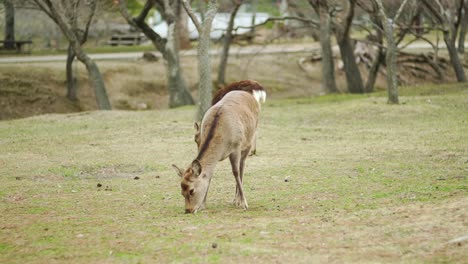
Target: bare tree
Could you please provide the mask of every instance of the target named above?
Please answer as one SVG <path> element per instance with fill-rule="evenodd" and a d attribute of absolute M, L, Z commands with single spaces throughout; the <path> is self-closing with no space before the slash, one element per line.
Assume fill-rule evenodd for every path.
<path fill-rule="evenodd" d="M 370 65 L 364 92 L 369 93 L 373 92 L 374 90 L 375 83 L 377 79 L 380 67 L 385 60 L 385 54 L 383 42 L 383 33 L 384 29 L 380 19 L 378 15 L 377 5 L 370 3 L 366 1 L 361 0 L 356 3 L 358 5 L 366 12 L 370 15 L 370 21 L 375 32 L 375 35 L 372 34 L 372 31 L 370 31 L 368 37 L 368 41 L 374 42 L 377 47 L 377 49 L 372 56 L 372 61 Z"/>
<path fill-rule="evenodd" d="M 338 92 L 338 91 L 335 79 L 335 68 L 332 49 L 331 43 L 332 21 L 332 17 L 334 9 L 330 7 L 326 1 L 313 0 L 309 0 L 310 5 L 312 6 L 319 17 L 320 21 L 320 43 L 322 55 L 322 87 L 326 92 L 330 93 L 334 93 Z"/>
<path fill-rule="evenodd" d="M 408 0 L 404 0 L 393 19 L 389 18 L 386 13 L 383 5 L 382 0 L 373 0 L 374 5 L 376 5 L 376 9 L 384 30 L 386 40 L 387 40 L 386 62 L 387 66 L 387 80 L 388 102 L 390 104 L 398 104 L 399 102 L 398 94 L 397 61 L 397 49 L 395 43 L 393 27 L 394 24 L 398 19 L 400 15 Z"/>
<path fill-rule="evenodd" d="M 466 82 L 466 77 L 463 66 L 458 54 L 455 43 L 456 43 L 458 29 L 460 25 L 461 12 L 464 7 L 464 0 L 455 0 L 442 2 L 438 0 L 421 0 L 422 4 L 428 11 L 433 18 L 441 27 L 443 34 L 445 44 L 446 44 L 452 66 L 454 70 L 458 82 Z"/>
<path fill-rule="evenodd" d="M 351 93 L 363 93 L 364 91 L 363 80 L 362 82 L 361 74 L 358 67 L 354 53 L 354 46 L 352 41 L 350 37 L 350 30 L 354 16 L 354 11 L 357 0 L 347 0 L 347 5 L 346 12 L 344 18 L 339 21 L 335 20 L 334 27 L 335 36 L 338 44 L 346 78 L 347 82 L 348 91 Z"/>
<path fill-rule="evenodd" d="M 183 3 L 185 9 L 189 15 L 199 34 L 198 55 L 199 90 L 200 97 L 199 100 L 200 105 L 197 117 L 197 121 L 203 118 L 205 112 L 211 107 L 212 91 L 211 68 L 211 63 L 209 51 L 210 49 L 210 35 L 212 23 L 217 11 L 217 0 L 210 0 L 208 3 L 207 9 L 204 14 L 204 19 L 202 23 L 196 15 L 188 2 L 184 0 Z"/>
<path fill-rule="evenodd" d="M 176 107 L 184 105 L 194 104 L 194 101 L 190 93 L 180 65 L 177 24 L 178 18 L 177 14 L 181 14 L 181 6 L 179 0 L 174 1 L 164 0 L 147 0 L 143 8 L 138 16 L 133 18 L 127 11 L 127 0 L 119 0 L 119 8 L 121 13 L 129 24 L 141 30 L 152 42 L 155 47 L 162 55 L 167 64 L 166 72 L 167 76 L 169 96 L 169 107 Z M 153 30 L 145 21 L 146 18 L 153 7 L 157 7 L 168 25 L 167 39 L 164 39 Z"/>
<path fill-rule="evenodd" d="M 220 86 L 226 84 L 225 77 L 225 75 L 227 64 L 229 53 L 230 46 L 232 42 L 232 33 L 234 25 L 235 18 L 238 11 L 243 1 L 241 0 L 234 0 L 234 7 L 233 7 L 231 12 L 230 17 L 226 31 L 223 41 L 223 47 L 220 60 L 218 71 L 218 77 L 217 82 Z"/>
<path fill-rule="evenodd" d="M 59 0 L 55 1 L 49 0 L 34 0 L 38 7 L 44 12 L 58 25 L 65 36 L 69 41 L 75 55 L 86 67 L 94 90 L 97 102 L 98 108 L 102 110 L 111 110 L 111 105 L 108 98 L 103 78 L 97 65 L 86 53 L 82 47 L 82 41 L 86 35 L 96 10 L 97 0 L 90 0 L 86 1 L 76 0 Z M 82 21 L 81 28 L 78 21 Z"/>
<path fill-rule="evenodd" d="M 373 19 L 373 25 L 376 30 L 376 34 L 377 50 L 374 55 L 368 74 L 367 80 L 365 86 L 365 93 L 372 93 L 374 90 L 375 83 L 377 79 L 378 73 L 383 60 L 385 59 L 385 54 L 383 46 L 383 28 L 382 24 L 379 19 Z"/>
<path fill-rule="evenodd" d="M 67 93 L 66 97 L 73 102 L 78 100 L 77 94 L 76 79 L 73 73 L 73 61 L 75 60 L 76 54 L 73 47 L 73 43 L 69 41 L 69 46 L 67 52 L 66 70 L 67 84 Z M 70 8 L 65 9 L 65 17 L 69 18 L 69 22 L 72 26 L 72 28 L 78 28 L 78 16 L 77 14 L 80 3 L 79 1 L 71 2 Z M 86 25 L 84 30 L 78 30 L 77 35 L 80 45 L 83 45 L 86 41 L 88 36 L 89 28 L 92 18 Z"/>

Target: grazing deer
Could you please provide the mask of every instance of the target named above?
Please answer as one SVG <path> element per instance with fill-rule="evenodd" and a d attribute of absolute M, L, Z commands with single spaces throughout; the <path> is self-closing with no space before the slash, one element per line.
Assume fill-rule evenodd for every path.
<path fill-rule="evenodd" d="M 185 199 L 185 213 L 195 213 L 199 210 L 205 207 L 206 199 L 211 179 L 213 175 L 215 167 L 217 163 L 229 157 L 232 169 L 236 182 L 236 195 L 234 200 L 234 204 L 247 210 L 248 205 L 244 195 L 243 186 L 242 188 L 245 160 L 253 144 L 255 136 L 260 108 L 260 99 L 266 97 L 265 91 L 259 91 L 257 95 L 242 91 L 233 91 L 228 93 L 218 102 L 207 111 L 202 121 L 199 138 L 200 145 L 197 156 L 185 171 L 180 170 L 176 165 L 173 165 L 181 179 L 181 192 Z"/>
<path fill-rule="evenodd" d="M 251 80 L 243 80 L 241 81 L 232 83 L 223 88 L 218 90 L 213 97 L 212 101 L 212 105 L 214 105 L 218 102 L 228 93 L 232 91 L 243 91 L 248 92 L 254 96 L 258 102 L 264 103 L 266 99 L 266 93 L 264 89 L 258 82 Z M 196 131 L 194 138 L 199 150 L 200 148 L 200 128 L 199 124 L 195 121 L 194 127 Z M 252 148 L 250 154 L 255 156 L 256 152 L 256 142 L 257 134 L 255 137 Z"/>

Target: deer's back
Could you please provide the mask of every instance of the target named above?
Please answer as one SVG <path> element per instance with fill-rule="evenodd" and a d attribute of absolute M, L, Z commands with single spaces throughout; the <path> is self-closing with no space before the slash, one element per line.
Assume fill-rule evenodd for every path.
<path fill-rule="evenodd" d="M 250 93 L 242 91 L 232 91 L 227 94 L 217 103 L 207 111 L 202 121 L 200 138 L 201 137 L 199 158 L 207 152 L 219 152 L 223 160 L 232 150 L 240 147 L 242 151 L 250 147 L 256 130 L 259 111 L 259 106 L 257 102 Z"/>

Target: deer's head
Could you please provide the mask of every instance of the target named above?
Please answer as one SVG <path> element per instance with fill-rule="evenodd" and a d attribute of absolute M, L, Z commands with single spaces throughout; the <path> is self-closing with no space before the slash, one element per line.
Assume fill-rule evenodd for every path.
<path fill-rule="evenodd" d="M 181 179 L 181 193 L 185 200 L 185 213 L 195 213 L 199 210 L 204 206 L 204 201 L 206 197 L 210 181 L 209 177 L 202 170 L 202 166 L 198 160 L 194 160 L 190 166 L 184 172 L 177 167 L 176 165 L 172 165 L 176 170 L 178 174 Z"/>

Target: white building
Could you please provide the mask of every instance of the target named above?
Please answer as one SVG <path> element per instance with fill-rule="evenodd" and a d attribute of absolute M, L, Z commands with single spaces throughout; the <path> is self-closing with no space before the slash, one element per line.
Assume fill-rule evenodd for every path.
<path fill-rule="evenodd" d="M 227 29 L 230 16 L 230 13 L 217 13 L 213 21 L 211 33 L 210 35 L 211 39 L 219 39 L 223 36 Z M 248 27 L 252 25 L 253 13 L 237 13 L 234 23 L 234 29 L 240 26 L 244 27 Z M 158 34 L 163 38 L 167 38 L 167 31 L 168 27 L 165 21 L 159 21 L 159 23 L 152 27 L 154 31 Z M 195 27 L 190 18 L 188 24 L 189 35 L 190 39 L 194 40 L 198 38 L 198 32 Z M 255 13 L 255 19 L 254 24 L 264 23 L 269 17 L 269 14 L 265 13 Z M 242 34 L 251 30 L 247 28 L 238 28 L 234 33 L 238 34 Z M 201 16 L 197 13 L 196 15 L 200 21 Z"/>

